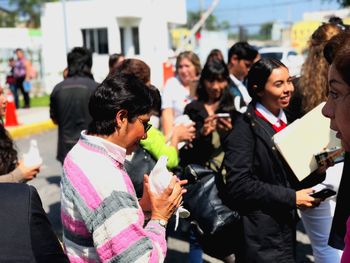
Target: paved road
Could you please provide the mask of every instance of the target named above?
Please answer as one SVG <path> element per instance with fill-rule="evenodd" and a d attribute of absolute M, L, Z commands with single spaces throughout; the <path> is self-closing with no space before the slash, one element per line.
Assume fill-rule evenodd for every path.
<path fill-rule="evenodd" d="M 59 186 L 60 181 L 60 177 L 62 170 L 60 163 L 55 160 L 57 137 L 57 129 L 39 134 L 29 137 L 17 140 L 16 144 L 20 155 L 28 150 L 30 141 L 30 139 L 36 139 L 38 142 L 39 149 L 43 159 L 43 166 L 38 177 L 29 183 L 36 187 L 42 199 L 44 208 L 47 213 L 55 231 L 60 238 L 61 234 Z M 185 236 L 179 232 L 170 235 L 168 239 L 168 246 L 169 248 L 166 263 L 188 262 L 187 257 L 189 247 Z M 301 223 L 299 221 L 297 236 L 297 262 L 300 263 L 314 262 L 308 237 L 304 233 Z M 219 263 L 220 261 L 206 255 L 204 255 L 204 262 L 209 263 Z"/>

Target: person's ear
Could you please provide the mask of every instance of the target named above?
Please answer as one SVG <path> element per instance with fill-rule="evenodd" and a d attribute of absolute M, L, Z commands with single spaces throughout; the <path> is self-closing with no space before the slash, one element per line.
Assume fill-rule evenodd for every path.
<path fill-rule="evenodd" d="M 116 115 L 115 120 L 116 118 L 116 124 L 117 128 L 119 128 L 126 124 L 128 120 L 127 119 L 127 112 L 128 114 L 127 110 L 121 109 L 123 110 L 119 110 Z"/>
<path fill-rule="evenodd" d="M 233 56 L 232 54 L 230 61 L 232 65 L 236 65 L 237 64 L 239 60 L 238 56 L 234 54 Z"/>

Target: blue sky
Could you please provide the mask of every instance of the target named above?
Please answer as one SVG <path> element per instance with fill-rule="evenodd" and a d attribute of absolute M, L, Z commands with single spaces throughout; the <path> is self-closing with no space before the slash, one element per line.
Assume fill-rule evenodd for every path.
<path fill-rule="evenodd" d="M 276 20 L 288 22 L 294 22 L 302 19 L 303 12 L 306 12 L 324 10 L 335 10 L 340 8 L 336 0 L 258 0 L 220 0 L 214 11 L 214 14 L 219 21 L 225 20 L 229 21 L 231 25 L 244 24 L 248 25 L 259 24 Z M 198 11 L 202 5 L 207 9 L 213 1 L 211 0 L 186 0 L 188 10 L 194 11 Z M 256 30 L 260 26 L 250 26 L 247 30 L 252 31 Z"/>

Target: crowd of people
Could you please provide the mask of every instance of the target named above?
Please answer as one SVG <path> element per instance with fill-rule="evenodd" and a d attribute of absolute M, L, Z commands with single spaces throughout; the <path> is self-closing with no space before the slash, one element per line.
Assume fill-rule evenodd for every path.
<path fill-rule="evenodd" d="M 232 234 L 239 243 L 233 257 L 218 257 L 225 262 L 296 262 L 296 225 L 300 216 L 311 242 L 316 263 L 350 262 L 350 206 L 347 200 L 350 144 L 350 76 L 350 32 L 338 22 L 330 21 L 319 26 L 310 38 L 306 60 L 298 77 L 290 76 L 288 69 L 281 61 L 271 58 L 261 58 L 257 49 L 246 42 L 237 42 L 228 50 L 227 63 L 220 49 L 212 50 L 202 66 L 198 55 L 191 51 L 184 51 L 177 55 L 174 77 L 168 79 L 163 87 L 152 86 L 151 69 L 144 61 L 119 54 L 111 54 L 108 63 L 108 75 L 100 84 L 95 81 L 92 72 L 92 53 L 83 47 L 75 47 L 68 54 L 63 80 L 54 87 L 50 97 L 50 117 L 58 126 L 57 160 L 62 164 L 61 193 L 62 246 L 52 230 L 35 189 L 23 183 L 35 178 L 40 171 L 40 165 L 27 167 L 18 156 L 15 144 L 4 127 L 3 120 L 7 101 L 0 87 L 0 179 L 1 195 L 8 191 L 7 197 L 18 196 L 9 202 L 23 201 L 20 211 L 30 211 L 27 223 L 17 222 L 29 233 L 22 246 L 26 248 L 26 256 L 40 262 L 162 262 L 166 259 L 168 224 L 186 194 L 187 180 L 180 179 L 184 169 L 188 164 L 196 164 L 214 170 L 224 177 L 223 200 L 228 207 L 239 213 L 241 231 Z M 274 144 L 272 137 L 297 119 L 301 118 L 322 102 L 326 102 L 322 110 L 323 115 L 330 119 L 330 128 L 336 131 L 346 153 L 344 163 L 319 167 L 300 182 Z M 142 169 L 147 155 L 153 166 L 162 155 L 167 156 L 167 167 L 173 174 L 169 184 L 161 193 L 153 193 L 148 170 Z M 18 89 L 22 91 L 26 108 L 30 105 L 22 83 L 30 78 L 23 52 L 19 48 L 17 62 L 12 61 L 14 81 L 8 83 L 16 98 Z M 197 227 L 191 218 L 183 220 L 190 226 L 183 228 L 190 244 L 188 258 L 191 263 L 203 263 L 203 252 Z M 338 191 L 337 198 L 323 199 L 310 196 L 314 191 L 329 186 Z M 14 253 L 1 247 L 0 260 L 5 255 L 16 260 Z M 15 240 L 8 234 L 0 242 L 15 245 Z M 30 203 L 18 195 L 18 191 L 29 193 Z M 12 221 L 0 217 L 3 228 Z"/>

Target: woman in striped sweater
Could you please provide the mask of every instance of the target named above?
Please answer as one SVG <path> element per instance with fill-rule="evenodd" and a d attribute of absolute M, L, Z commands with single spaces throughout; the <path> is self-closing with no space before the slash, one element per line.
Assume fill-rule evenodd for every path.
<path fill-rule="evenodd" d="M 166 190 L 161 195 L 156 195 L 149 190 L 149 184 L 148 175 L 144 176 L 145 182 L 144 195 L 138 200 L 132 183 L 124 168 L 124 162 L 126 154 L 130 154 L 137 146 L 141 139 L 147 138 L 147 131 L 150 127 L 149 121 L 151 108 L 153 102 L 149 88 L 134 76 L 123 74 L 116 74 L 111 77 L 107 77 L 91 96 L 89 104 L 89 111 L 93 119 L 87 131 L 83 131 L 80 139 L 67 156 L 64 162 L 64 172 L 61 183 L 61 215 L 63 226 L 63 239 L 66 251 L 71 262 L 162 262 L 166 254 L 165 226 L 167 222 L 182 200 L 182 196 L 185 191 L 181 186 L 187 181 L 180 181 L 174 176 Z"/>

